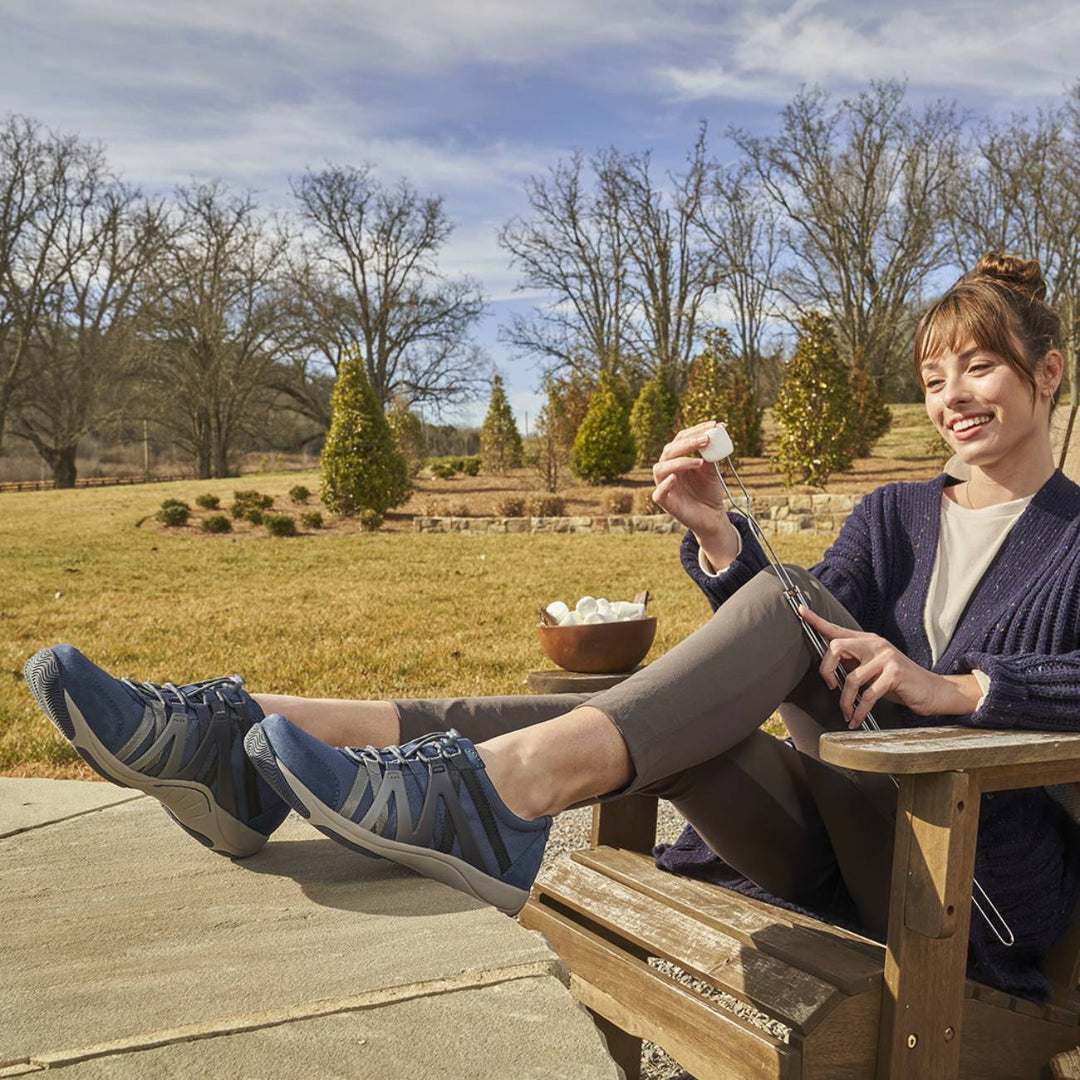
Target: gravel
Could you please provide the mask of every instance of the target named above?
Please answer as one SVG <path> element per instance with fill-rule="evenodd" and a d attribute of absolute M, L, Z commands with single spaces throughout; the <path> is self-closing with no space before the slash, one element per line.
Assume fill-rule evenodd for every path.
<path fill-rule="evenodd" d="M 730 995 L 693 977 L 672 963 L 650 958 L 650 964 L 721 1007 L 728 1009 L 745 1020 L 762 1028 L 783 1041 L 788 1041 L 789 1029 Z M 592 808 L 587 807 L 566 812 L 556 817 L 545 853 L 542 871 L 552 863 L 589 844 L 592 815 Z M 689 1073 L 659 1047 L 645 1040 L 642 1045 L 642 1080 L 693 1080 Z M 686 823 L 669 803 L 660 800 L 657 825 L 657 841 L 671 843 L 679 834 Z"/>

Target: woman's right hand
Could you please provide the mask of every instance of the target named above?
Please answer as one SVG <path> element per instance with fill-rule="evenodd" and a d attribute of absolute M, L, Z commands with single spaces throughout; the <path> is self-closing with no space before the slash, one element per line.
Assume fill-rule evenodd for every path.
<path fill-rule="evenodd" d="M 703 448 L 708 442 L 708 432 L 718 425 L 716 421 L 711 420 L 680 430 L 664 448 L 652 471 L 656 486 L 652 494 L 653 501 L 694 533 L 703 547 L 706 538 L 730 537 L 735 531 L 725 512 L 724 490 L 712 464 L 690 454 Z"/>

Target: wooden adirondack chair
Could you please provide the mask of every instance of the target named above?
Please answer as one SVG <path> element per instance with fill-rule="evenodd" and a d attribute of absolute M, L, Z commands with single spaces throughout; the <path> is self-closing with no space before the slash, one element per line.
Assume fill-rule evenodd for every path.
<path fill-rule="evenodd" d="M 722 889 L 655 869 L 650 853 L 655 838 L 656 800 L 640 796 L 595 807 L 591 845 L 539 877 L 520 922 L 543 933 L 568 965 L 574 994 L 594 1014 L 628 1080 L 639 1078 L 641 1038 L 660 1044 L 699 1080 L 886 1080 L 1026 1080 L 1049 1075 L 1051 1059 L 1080 1045 L 1080 916 L 1045 964 L 1055 989 L 1054 1003 L 1043 1008 L 965 978 L 975 844 L 982 792 L 1080 781 L 1080 735 L 945 728 L 829 734 L 821 742 L 822 759 L 846 768 L 894 774 L 900 783 L 887 946 Z M 650 957 L 671 961 L 684 971 L 764 1012 L 791 1028 L 787 1042 L 744 1020 L 649 964 Z M 1078 438 L 1060 455 L 1067 473 L 1076 478 Z"/>
<path fill-rule="evenodd" d="M 1074 997 L 1080 949 L 1080 919 L 1066 935 L 1047 965 L 1057 991 L 1054 1005 L 1041 1007 L 965 979 L 974 848 L 981 792 L 1080 780 L 1080 736 L 946 727 L 887 733 L 843 733 L 823 737 L 821 757 L 843 767 L 895 774 L 901 782 L 887 946 L 707 884 L 658 871 L 648 853 L 655 835 L 656 800 L 638 797 L 595 807 L 592 845 L 540 877 L 520 919 L 545 935 L 570 968 L 573 991 L 598 1019 L 615 1057 L 631 1080 L 638 1076 L 641 1037 L 661 1045 L 697 1078 L 819 1080 L 894 1078 L 990 1080 L 1047 1076 L 1051 1057 L 1080 1045 L 1080 997 Z M 791 1027 L 786 1043 L 701 996 L 647 962 L 658 956 Z"/>

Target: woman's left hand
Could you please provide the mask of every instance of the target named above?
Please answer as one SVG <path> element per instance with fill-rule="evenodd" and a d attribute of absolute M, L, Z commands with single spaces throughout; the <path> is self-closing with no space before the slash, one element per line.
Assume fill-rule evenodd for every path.
<path fill-rule="evenodd" d="M 847 674 L 840 698 L 841 710 L 851 729 L 858 728 L 877 702 L 882 699 L 904 705 L 918 715 L 931 715 L 940 712 L 954 689 L 947 679 L 921 667 L 881 636 L 832 623 L 806 607 L 801 605 L 799 612 L 829 643 L 818 669 L 829 688 L 837 687 L 836 669 L 842 666 Z"/>

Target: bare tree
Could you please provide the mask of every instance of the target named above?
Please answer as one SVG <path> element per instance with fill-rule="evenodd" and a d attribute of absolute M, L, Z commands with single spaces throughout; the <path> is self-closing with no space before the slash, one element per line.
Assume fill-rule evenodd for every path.
<path fill-rule="evenodd" d="M 306 232 L 303 260 L 295 279 L 311 321 L 307 352 L 297 360 L 293 395 L 298 404 L 312 404 L 303 389 L 309 373 L 335 372 L 347 351 L 362 357 L 371 386 L 385 406 L 399 394 L 411 403 L 429 402 L 438 408 L 473 398 L 485 381 L 482 353 L 469 341 L 469 334 L 486 306 L 477 283 L 468 276 L 452 279 L 440 273 L 436 261 L 453 228 L 438 197 L 423 197 L 405 180 L 392 189 L 384 187 L 367 168 L 331 166 L 317 172 L 309 171 L 292 186 Z"/>
<path fill-rule="evenodd" d="M 845 353 L 862 352 L 878 380 L 903 372 L 912 330 L 910 305 L 927 276 L 949 263 L 952 247 L 945 220 L 959 172 L 960 123 L 953 103 L 930 104 L 918 115 L 905 105 L 905 87 L 897 81 L 872 83 L 869 89 L 831 109 L 824 90 L 802 90 L 782 112 L 780 132 L 774 137 L 755 137 L 739 129 L 730 134 L 752 163 L 763 186 L 782 214 L 782 234 L 789 265 L 778 281 L 779 295 L 799 314 L 815 309 L 830 313 Z"/>
<path fill-rule="evenodd" d="M 646 360 L 645 376 L 649 376 L 659 367 L 673 393 L 681 393 L 694 354 L 708 326 L 702 324 L 702 304 L 716 288 L 721 277 L 714 247 L 703 233 L 701 212 L 710 170 L 706 160 L 706 129 L 703 124 L 687 159 L 686 172 L 669 175 L 670 192 L 660 190 L 650 172 L 651 153 L 623 154 L 611 149 L 597 161 L 600 189 L 620 223 L 627 244 L 628 262 L 632 272 L 627 275 L 625 290 L 633 315 L 627 326 L 627 334 L 636 354 Z"/>
<path fill-rule="evenodd" d="M 16 408 L 10 431 L 31 443 L 52 470 L 56 487 L 73 488 L 76 478 L 76 453 L 80 440 L 107 419 L 105 401 L 122 402 L 124 396 L 110 393 L 132 373 L 137 347 L 133 326 L 148 265 L 162 236 L 163 212 L 161 206 L 145 202 L 136 190 L 100 175 L 84 188 L 91 210 L 82 220 L 83 229 L 65 231 L 56 239 L 57 262 L 67 268 L 63 278 L 56 281 L 33 329 L 32 342 L 26 358 L 26 376 L 15 399 Z"/>
<path fill-rule="evenodd" d="M 79 141 L 76 137 L 50 133 L 28 117 L 8 115 L 0 125 L 0 449 L 15 394 L 20 390 L 35 330 L 74 261 L 82 256 L 83 245 L 91 232 L 89 221 L 94 205 L 88 193 L 96 187 L 105 168 L 102 150 Z"/>
<path fill-rule="evenodd" d="M 253 407 L 275 375 L 278 359 L 289 350 L 295 330 L 283 281 L 289 237 L 273 221 L 260 214 L 251 194 L 235 194 L 218 182 L 193 184 L 177 189 L 172 231 L 151 268 L 153 296 L 144 309 L 143 330 L 152 343 L 150 375 L 162 407 L 157 418 L 193 456 L 199 478 L 230 475 L 230 452 L 239 436 L 258 425 Z"/>
<path fill-rule="evenodd" d="M 723 272 L 718 281 L 717 291 L 731 310 L 732 336 L 756 395 L 762 392 L 764 358 L 768 355 L 766 336 L 777 313 L 775 305 L 775 285 L 781 251 L 780 226 L 774 204 L 762 190 L 752 166 L 745 160 L 726 167 L 717 166 L 713 169 L 709 190 L 699 209 L 701 227 L 715 249 L 714 259 Z"/>
<path fill-rule="evenodd" d="M 1049 298 L 1062 316 L 1073 405 L 1077 404 L 1077 353 L 1080 342 L 1080 180 L 1080 83 L 1076 84 L 1064 102 L 1039 110 L 1034 118 L 1018 114 L 1000 125 L 988 120 L 981 125 L 970 149 L 968 177 L 952 208 L 954 254 L 960 266 L 968 269 L 987 251 L 1007 251 L 1038 259 L 1048 284 Z"/>
<path fill-rule="evenodd" d="M 590 191 L 581 153 L 576 151 L 567 162 L 561 160 L 545 175 L 529 177 L 525 189 L 531 212 L 528 217 L 516 217 L 499 229 L 498 242 L 510 255 L 510 262 L 521 274 L 518 290 L 540 290 L 550 298 L 529 316 L 515 316 L 502 332 L 503 340 L 521 352 L 538 358 L 550 371 L 567 370 L 592 379 L 602 368 L 618 374 L 629 338 L 633 300 L 627 285 L 631 256 L 610 170 L 605 170 L 602 157 L 592 163 L 593 172 L 607 181 Z"/>

